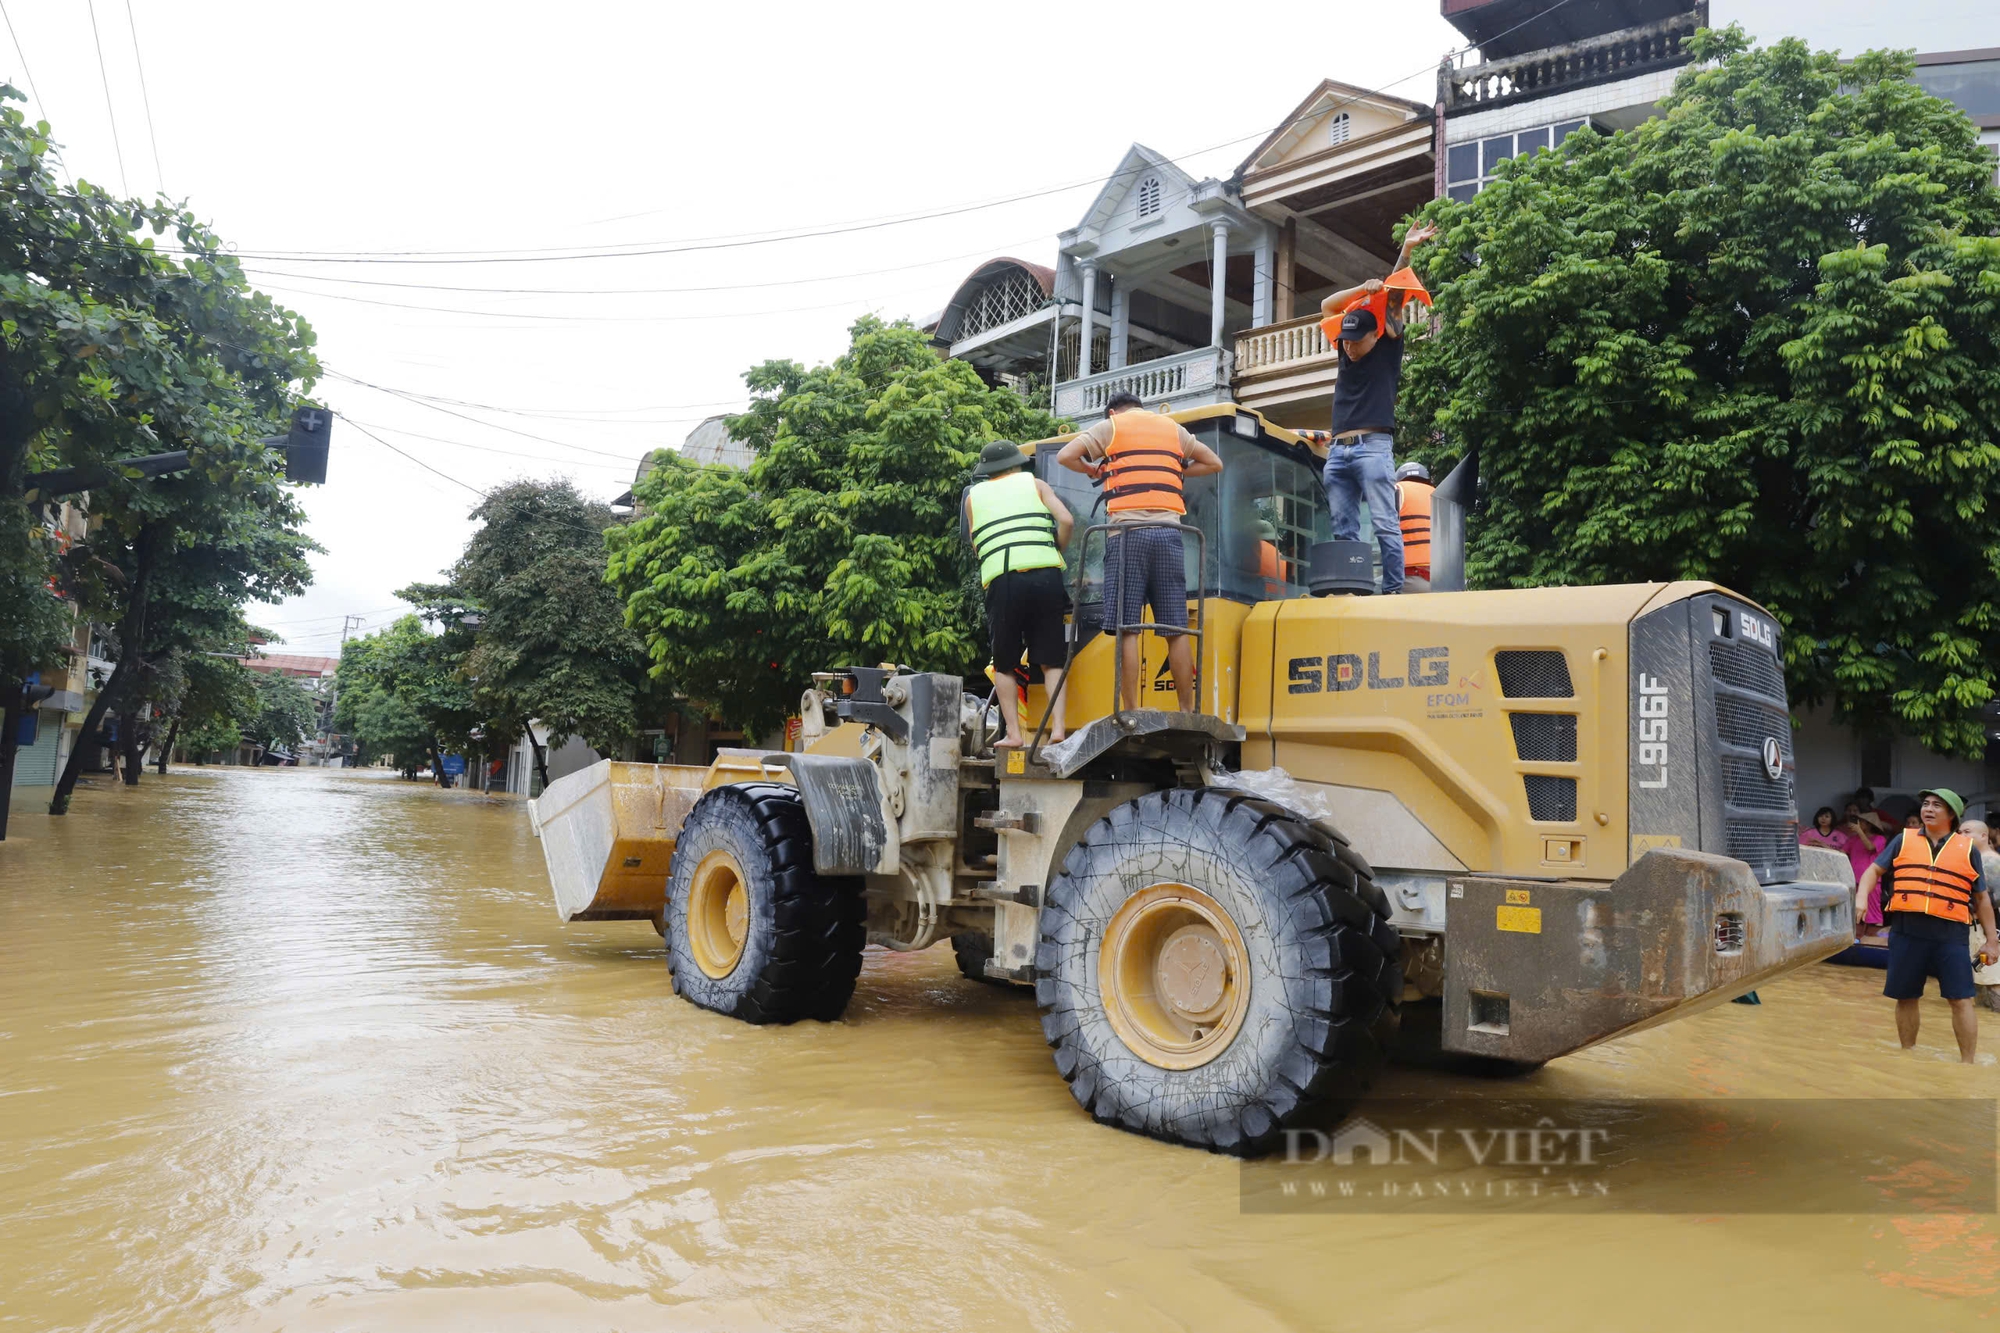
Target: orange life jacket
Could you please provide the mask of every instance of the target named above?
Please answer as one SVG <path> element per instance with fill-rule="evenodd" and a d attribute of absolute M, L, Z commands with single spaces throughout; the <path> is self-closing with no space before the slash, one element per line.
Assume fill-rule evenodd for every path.
<path fill-rule="evenodd" d="M 1405 296 L 1405 309 L 1409 302 L 1419 301 L 1430 305 L 1430 294 L 1411 268 L 1398 269 L 1385 280 L 1383 288 L 1372 294 L 1363 294 L 1350 299 L 1336 314 L 1321 321 L 1321 328 L 1330 345 L 1338 341 L 1342 317 L 1353 310 L 1367 308 L 1374 314 L 1377 334 L 1387 333 L 1388 301 L 1392 292 L 1401 291 Z"/>
<path fill-rule="evenodd" d="M 1432 500 L 1434 489 L 1432 485 L 1413 478 L 1396 484 L 1400 522 L 1403 537 L 1405 569 L 1423 571 L 1418 577 L 1427 577 L 1431 555 Z"/>
<path fill-rule="evenodd" d="M 1972 841 L 1966 834 L 1955 832 L 1948 836 L 1933 857 L 1927 836 L 1920 830 L 1906 830 L 1891 868 L 1893 877 L 1887 912 L 1913 912 L 1968 924 L 1971 919 L 1971 896 L 1981 878 Z"/>
<path fill-rule="evenodd" d="M 1185 514 L 1182 475 L 1187 457 L 1179 441 L 1180 425 L 1164 415 L 1130 408 L 1110 418 L 1114 432 L 1104 467 L 1106 508 L 1112 512 L 1135 509 L 1155 509 Z"/>
<path fill-rule="evenodd" d="M 1276 544 L 1267 540 L 1259 540 L 1259 572 L 1263 580 L 1265 596 L 1274 598 L 1283 594 L 1285 581 L 1280 554 Z"/>

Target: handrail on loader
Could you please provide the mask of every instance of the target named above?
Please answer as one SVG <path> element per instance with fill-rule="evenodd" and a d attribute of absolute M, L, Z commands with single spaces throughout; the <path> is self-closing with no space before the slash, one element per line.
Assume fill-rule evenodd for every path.
<path fill-rule="evenodd" d="M 1122 695 L 1122 650 L 1127 634 L 1152 631 L 1164 638 L 1176 634 L 1193 638 L 1193 670 L 1192 689 L 1195 713 L 1201 712 L 1203 638 L 1206 622 L 1206 538 L 1201 528 L 1170 519 L 1096 524 L 1084 529 L 1078 555 L 1072 598 L 1073 611 L 1066 629 L 1067 648 L 1061 683 L 1049 700 L 1029 746 L 1030 759 L 1038 762 L 1040 750 L 1056 705 L 1068 688 L 1070 670 L 1081 645 L 1077 615 L 1083 601 L 1088 547 L 1091 534 L 1105 533 L 1107 565 L 1109 534 L 1148 528 L 1163 528 L 1194 534 L 1198 544 L 1195 587 L 1196 610 L 1189 628 L 1165 626 L 1149 621 L 1113 624 L 1114 642 L 1112 673 L 1113 706 L 1111 718 L 1122 729 L 1128 729 Z M 1120 544 L 1120 602 L 1130 574 L 1130 545 Z"/>

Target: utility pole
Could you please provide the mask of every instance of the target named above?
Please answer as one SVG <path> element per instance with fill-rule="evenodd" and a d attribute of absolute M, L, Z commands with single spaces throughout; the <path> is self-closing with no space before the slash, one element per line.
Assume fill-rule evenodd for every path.
<path fill-rule="evenodd" d="M 337 674 L 329 688 L 324 706 L 323 723 L 321 729 L 322 745 L 322 765 L 326 758 L 325 747 L 330 745 L 330 738 L 333 734 L 334 716 L 338 695 Z M 352 632 L 360 628 L 365 621 L 365 617 L 358 614 L 344 614 L 340 641 L 340 650 L 336 655 L 337 659 L 344 656 L 344 649 Z"/>

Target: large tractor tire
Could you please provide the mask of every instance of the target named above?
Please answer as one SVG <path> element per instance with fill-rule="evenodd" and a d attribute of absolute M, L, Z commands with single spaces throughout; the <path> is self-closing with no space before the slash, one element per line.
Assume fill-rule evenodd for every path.
<path fill-rule="evenodd" d="M 1339 1113 L 1363 1092 L 1383 1062 L 1396 1025 L 1402 987 L 1400 938 L 1388 923 L 1389 907 L 1360 856 L 1275 804 L 1218 789 L 1160 791 L 1113 809 L 1072 849 L 1045 897 L 1036 965 L 1044 1033 L 1077 1101 L 1099 1122 L 1173 1142 L 1244 1156 L 1268 1151 L 1289 1125 Z"/>
<path fill-rule="evenodd" d="M 966 931 L 952 936 L 950 940 L 958 970 L 968 980 L 991 986 L 1006 987 L 1011 983 L 987 975 L 985 969 L 994 954 L 991 935 L 984 931 Z"/>
<path fill-rule="evenodd" d="M 839 1019 L 853 992 L 865 942 L 865 904 L 860 879 L 819 875 L 814 869 L 811 831 L 796 789 L 776 783 L 748 783 L 715 788 L 701 798 L 690 813 L 675 846 L 666 907 L 667 952 L 676 992 L 703 1008 L 758 1024 Z"/>

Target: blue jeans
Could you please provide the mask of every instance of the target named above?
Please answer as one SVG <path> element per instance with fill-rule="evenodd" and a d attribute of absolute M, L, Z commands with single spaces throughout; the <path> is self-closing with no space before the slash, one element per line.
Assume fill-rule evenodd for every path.
<path fill-rule="evenodd" d="M 1332 516 L 1333 540 L 1359 540 L 1359 507 L 1364 498 L 1369 506 L 1372 526 L 1380 548 L 1383 595 L 1399 593 L 1404 585 L 1404 553 L 1399 511 L 1395 491 L 1392 437 L 1386 433 L 1367 433 L 1351 444 L 1335 441 L 1330 445 L 1322 479 Z"/>

